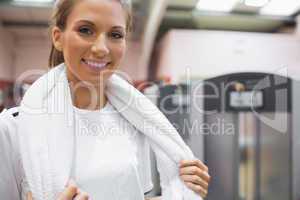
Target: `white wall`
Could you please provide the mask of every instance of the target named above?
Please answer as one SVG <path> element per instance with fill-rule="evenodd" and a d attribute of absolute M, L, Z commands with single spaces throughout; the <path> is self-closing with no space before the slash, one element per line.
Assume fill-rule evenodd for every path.
<path fill-rule="evenodd" d="M 0 79 L 3 80 L 11 80 L 13 76 L 13 60 L 14 56 L 13 51 L 13 37 L 6 32 L 1 25 L 1 22 L 0 24 Z"/>
<path fill-rule="evenodd" d="M 140 42 L 134 41 L 136 42 L 129 42 L 127 46 L 127 51 L 123 61 L 121 65 L 120 69 L 125 72 L 131 77 L 133 81 L 142 81 L 147 79 L 147 75 L 148 71 L 147 66 L 144 65 L 140 66 L 141 61 L 140 63 L 142 49 L 142 45 Z"/>
<path fill-rule="evenodd" d="M 160 57 L 158 67 L 158 76 L 170 76 L 173 82 L 178 82 L 185 79 L 185 70 L 189 69 L 192 78 L 207 78 L 226 73 L 239 72 L 267 72 L 283 74 L 300 77 L 300 37 L 290 34 L 272 34 L 256 33 L 234 32 L 211 31 L 191 30 L 173 30 L 166 35 L 162 41 Z"/>

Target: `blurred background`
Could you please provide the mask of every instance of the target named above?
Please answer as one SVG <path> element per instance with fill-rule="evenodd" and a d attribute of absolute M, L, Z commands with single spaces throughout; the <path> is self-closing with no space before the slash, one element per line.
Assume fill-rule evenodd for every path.
<path fill-rule="evenodd" d="M 300 4 L 300 0 L 224 0 L 220 1 L 214 0 L 132 0 L 134 15 L 134 28 L 129 42 L 127 55 L 121 68 L 130 75 L 135 83 L 139 84 L 145 81 L 164 81 L 174 83 L 183 82 L 188 68 L 193 79 L 206 78 L 225 73 L 233 72 L 241 70 L 273 72 L 285 68 L 289 73 L 294 75 L 300 61 L 300 29 L 297 25 Z M 0 0 L 0 92 L 0 106 L 6 100 L 2 97 L 9 95 L 9 87 L 16 79 L 29 70 L 39 70 L 25 82 L 31 82 L 39 76 L 43 70 L 47 70 L 47 64 L 50 47 L 48 24 L 53 5 L 53 0 Z"/>
<path fill-rule="evenodd" d="M 151 98 L 180 132 L 182 137 L 200 159 L 208 165 L 213 179 L 208 196 L 208 200 L 271 200 L 300 200 L 300 164 L 296 154 L 299 152 L 300 138 L 298 133 L 300 116 L 300 87 L 298 81 L 300 77 L 300 0 L 132 0 L 134 15 L 134 29 L 129 39 L 127 55 L 121 66 L 122 70 L 130 75 L 135 86 Z M 0 110 L 18 105 L 19 100 L 31 83 L 48 70 L 48 58 L 51 46 L 48 27 L 54 1 L 50 0 L 0 0 Z M 159 177 L 155 169 L 155 159 L 152 154 L 154 188 L 148 195 L 160 195 Z M 200 129 L 184 131 L 186 119 L 190 126 L 195 122 L 206 125 L 198 127 Z M 196 94 L 209 96 L 193 103 L 188 99 Z M 211 114 L 207 115 L 199 111 L 199 106 Z M 19 94 L 16 99 L 13 88 L 17 88 Z M 204 84 L 217 86 L 213 90 Z M 164 97 L 170 97 L 169 100 L 164 101 Z M 209 127 L 218 129 L 217 133 Z M 220 94 L 211 99 L 216 93 Z"/>

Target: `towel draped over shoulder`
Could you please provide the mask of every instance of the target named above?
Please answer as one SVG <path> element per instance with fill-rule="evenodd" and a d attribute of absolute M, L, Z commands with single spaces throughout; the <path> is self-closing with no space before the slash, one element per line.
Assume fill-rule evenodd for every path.
<path fill-rule="evenodd" d="M 74 143 L 76 139 L 74 131 L 74 114 L 70 89 L 66 74 L 65 64 L 63 63 L 52 69 L 36 81 L 27 91 L 21 103 L 19 117 L 19 127 L 20 149 L 22 157 L 24 169 L 29 186 L 33 194 L 34 200 L 55 200 L 73 174 L 74 166 L 74 162 L 73 157 L 76 150 Z M 184 142 L 176 130 L 156 106 L 146 97 L 129 83 L 118 75 L 114 74 L 106 81 L 106 95 L 109 101 L 123 117 L 139 130 L 139 133 L 144 134 L 154 152 L 158 162 L 162 191 L 162 200 L 198 200 L 202 198 L 187 187 L 180 178 L 179 173 L 179 162 L 184 159 L 195 159 L 193 154 L 189 148 Z"/>

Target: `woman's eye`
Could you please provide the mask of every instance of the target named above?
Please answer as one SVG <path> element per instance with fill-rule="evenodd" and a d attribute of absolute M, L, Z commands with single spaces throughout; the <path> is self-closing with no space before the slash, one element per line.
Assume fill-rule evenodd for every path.
<path fill-rule="evenodd" d="M 82 27 L 80 28 L 79 29 L 79 33 L 86 35 L 92 35 L 93 33 L 93 32 L 90 28 L 86 27 Z"/>
<path fill-rule="evenodd" d="M 115 39 L 120 39 L 124 38 L 124 35 L 122 33 L 116 32 L 112 32 L 111 35 L 112 38 Z"/>

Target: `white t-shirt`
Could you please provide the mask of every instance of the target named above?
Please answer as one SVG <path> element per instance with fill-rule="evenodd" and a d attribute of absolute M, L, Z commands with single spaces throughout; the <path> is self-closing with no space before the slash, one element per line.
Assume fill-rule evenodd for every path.
<path fill-rule="evenodd" d="M 144 199 L 144 193 L 149 191 L 152 187 L 150 162 L 149 159 L 149 146 L 146 141 L 144 135 L 139 133 L 131 124 L 116 111 L 112 105 L 108 102 L 102 110 L 94 111 L 82 110 L 74 107 L 76 124 L 77 149 L 75 175 L 76 181 L 82 189 L 90 195 L 91 199 L 120 200 L 139 200 Z"/>
<path fill-rule="evenodd" d="M 109 102 L 105 107 L 98 111 L 88 111 L 75 108 L 77 142 L 76 169 L 76 181 L 80 188 L 88 193 L 92 200 L 98 200 L 102 199 L 109 200 L 140 200 L 144 199 L 144 194 L 152 189 L 151 171 L 149 153 L 149 146 L 144 135 L 140 133 L 116 111 Z M 25 178 L 19 151 L 16 129 L 17 116 L 13 117 L 12 114 L 17 113 L 17 108 L 1 113 L 0 128 L 0 157 L 1 161 L 0 174 L 0 195 L 6 199 L 19 200 L 18 196 L 22 195 L 21 199 L 25 199 L 25 195 L 28 191 L 28 186 Z"/>

